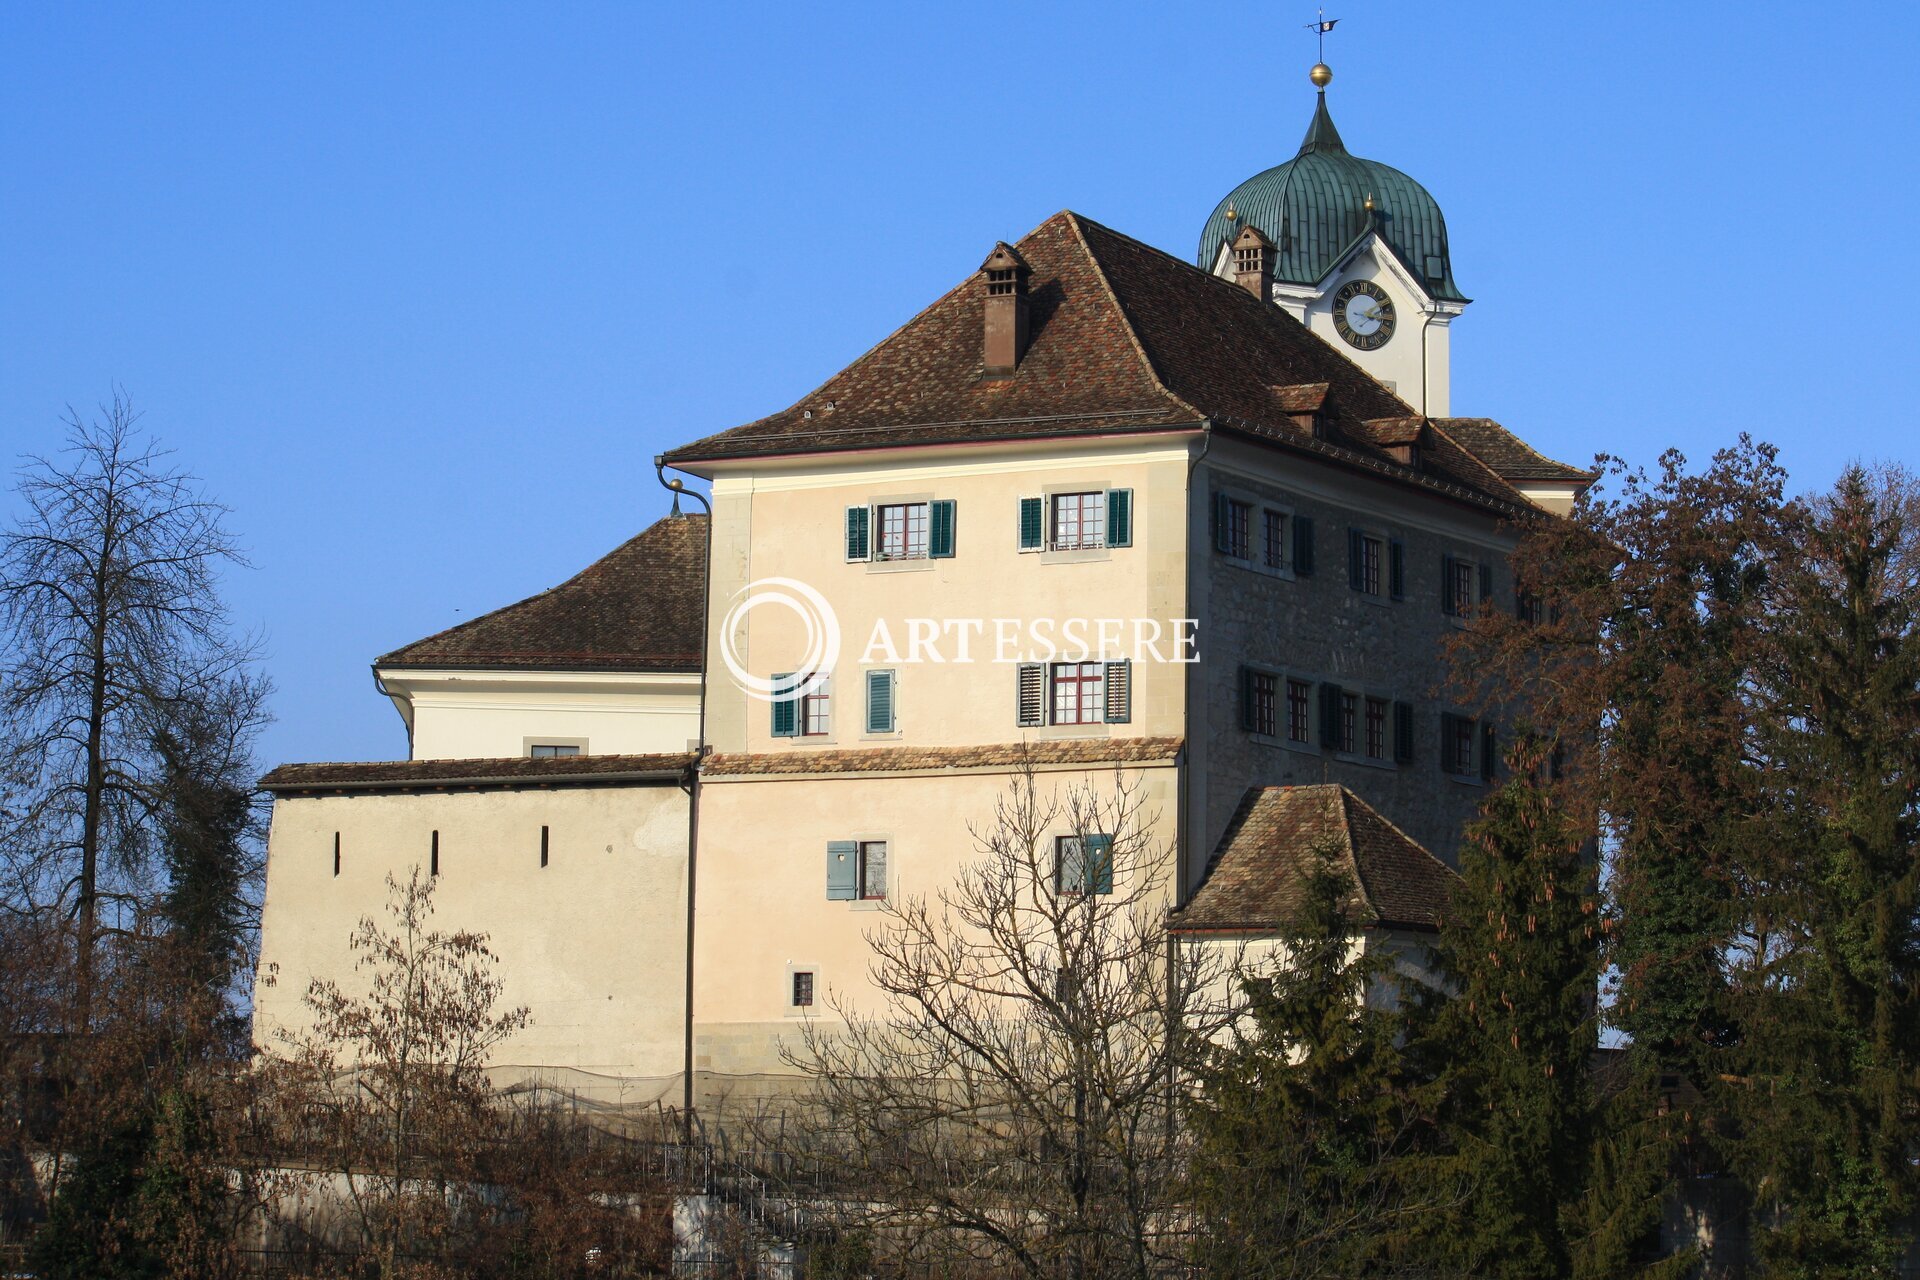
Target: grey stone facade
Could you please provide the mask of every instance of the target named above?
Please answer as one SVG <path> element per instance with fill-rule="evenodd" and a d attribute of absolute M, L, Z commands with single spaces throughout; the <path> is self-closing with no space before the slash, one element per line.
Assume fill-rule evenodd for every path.
<path fill-rule="evenodd" d="M 1465 562 L 1477 599 L 1484 564 L 1495 607 L 1512 607 L 1511 574 L 1506 559 L 1516 532 L 1489 513 L 1390 483 L 1342 473 L 1309 458 L 1275 452 L 1225 448 L 1218 441 L 1192 480 L 1192 581 L 1201 655 L 1190 705 L 1187 888 L 1195 886 L 1239 801 L 1250 786 L 1342 783 L 1442 859 L 1455 864 L 1462 831 L 1487 791 L 1480 777 L 1481 733 L 1472 732 L 1473 755 L 1463 775 L 1442 768 L 1442 715 L 1472 713 L 1446 694 L 1442 644 L 1460 624 L 1444 610 L 1441 581 L 1448 557 Z M 1279 567 L 1268 567 L 1262 516 L 1272 509 L 1290 526 L 1300 516 L 1313 521 L 1313 572 L 1295 572 L 1293 529 L 1287 528 Z M 1275 733 L 1259 735 L 1243 725 L 1242 667 L 1271 674 L 1276 689 Z M 1321 686 L 1330 684 L 1355 696 L 1354 751 L 1323 745 Z M 1217 494 L 1245 503 L 1251 514 L 1248 559 L 1223 554 L 1214 542 Z M 1349 578 L 1350 529 L 1363 530 L 1380 547 L 1379 594 L 1354 589 Z M 1305 743 L 1289 738 L 1287 680 L 1309 685 Z M 1382 758 L 1367 758 L 1364 720 L 1368 697 L 1386 704 Z M 1394 543 L 1402 549 L 1402 598 L 1392 598 L 1389 560 Z M 1394 738 L 1410 716 L 1409 742 L 1396 753 Z"/>

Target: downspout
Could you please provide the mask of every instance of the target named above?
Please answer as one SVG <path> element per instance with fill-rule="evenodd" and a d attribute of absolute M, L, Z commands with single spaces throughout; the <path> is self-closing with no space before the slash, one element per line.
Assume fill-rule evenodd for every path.
<path fill-rule="evenodd" d="M 1183 726 L 1182 771 L 1178 820 L 1181 830 L 1188 833 L 1188 845 L 1192 843 L 1190 824 L 1194 807 L 1188 794 L 1192 775 L 1194 710 L 1200 663 L 1189 664 L 1185 677 L 1185 722 Z M 1194 492 L 1194 477 L 1200 464 L 1206 459 L 1211 446 L 1213 419 L 1202 420 L 1202 447 L 1189 463 L 1187 482 L 1188 501 L 1192 503 Z M 1183 856 L 1178 872 L 1176 906 L 1185 905 L 1188 893 Z M 1192 556 L 1188 561 L 1188 602 L 1190 615 L 1197 618 Z M 1210 551 L 1199 560 L 1202 565 L 1211 568 Z"/>
<path fill-rule="evenodd" d="M 685 940 L 683 1054 L 683 1133 L 686 1144 L 692 1144 L 694 1119 L 694 1000 L 695 926 L 700 785 L 703 765 L 709 750 L 705 730 L 708 691 L 706 642 L 712 577 L 711 548 L 713 525 L 711 501 L 699 492 L 688 489 L 680 478 L 666 479 L 662 458 L 655 456 L 656 475 L 661 484 L 675 495 L 673 513 L 679 515 L 679 499 L 683 494 L 702 503 L 708 517 L 700 620 L 702 639 L 699 679 L 698 727 L 694 759 L 688 769 L 683 788 L 689 798 Z"/>

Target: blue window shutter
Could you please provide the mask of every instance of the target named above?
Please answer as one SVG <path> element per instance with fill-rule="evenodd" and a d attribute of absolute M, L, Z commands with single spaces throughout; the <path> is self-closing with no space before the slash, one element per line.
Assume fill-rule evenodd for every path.
<path fill-rule="evenodd" d="M 1404 543 L 1396 539 L 1389 542 L 1389 586 L 1391 598 L 1397 601 L 1405 599 L 1405 550 Z"/>
<path fill-rule="evenodd" d="M 957 503 L 953 500 L 935 500 L 930 505 L 929 558 L 951 558 L 955 555 Z"/>
<path fill-rule="evenodd" d="M 866 673 L 867 697 L 867 733 L 892 733 L 895 728 L 895 673 L 890 670 L 871 670 Z"/>
<path fill-rule="evenodd" d="M 1295 515 L 1293 519 L 1293 571 L 1297 577 L 1313 576 L 1315 566 L 1314 561 L 1315 540 L 1314 535 L 1314 520 L 1310 517 Z"/>
<path fill-rule="evenodd" d="M 846 559 L 851 562 L 868 560 L 870 556 L 869 529 L 870 508 L 864 506 L 851 506 L 846 508 L 845 521 L 846 547 Z"/>
<path fill-rule="evenodd" d="M 1352 590 L 1364 590 L 1363 565 L 1363 535 L 1359 529 L 1350 528 L 1348 541 L 1349 585 Z"/>
<path fill-rule="evenodd" d="M 1045 665 L 1037 663 L 1023 663 L 1017 665 L 1017 705 L 1016 722 L 1018 727 L 1038 727 L 1047 724 L 1047 682 Z"/>
<path fill-rule="evenodd" d="M 1022 497 L 1019 503 L 1019 550 L 1024 551 L 1034 551 L 1044 549 L 1044 499 L 1039 497 Z"/>
<path fill-rule="evenodd" d="M 772 702 L 772 717 L 771 734 L 776 737 L 799 736 L 799 703 L 796 697 L 780 697 Z M 777 690 L 790 685 L 794 678 L 794 673 L 786 673 L 773 676 Z"/>
<path fill-rule="evenodd" d="M 1131 525 L 1131 489 L 1109 489 L 1106 494 L 1106 544 L 1111 547 L 1128 547 L 1132 546 Z"/>
<path fill-rule="evenodd" d="M 826 896 L 827 900 L 853 900 L 857 893 L 858 847 L 855 841 L 829 841 L 827 847 L 827 863 Z"/>
<path fill-rule="evenodd" d="M 1125 660 L 1106 662 L 1104 676 L 1105 722 L 1122 724 L 1130 722 L 1131 702 L 1131 680 L 1130 663 Z"/>
<path fill-rule="evenodd" d="M 1113 836 L 1104 834 L 1089 834 L 1084 839 L 1084 859 L 1086 876 L 1085 891 L 1098 894 L 1111 894 L 1113 890 Z"/>

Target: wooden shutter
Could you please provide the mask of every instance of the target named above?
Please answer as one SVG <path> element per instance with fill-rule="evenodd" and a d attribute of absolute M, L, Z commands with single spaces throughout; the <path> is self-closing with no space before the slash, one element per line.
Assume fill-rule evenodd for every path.
<path fill-rule="evenodd" d="M 1037 727 L 1046 725 L 1046 704 L 1047 686 L 1045 665 L 1037 663 L 1021 663 L 1017 669 L 1017 726 L 1022 727 Z"/>
<path fill-rule="evenodd" d="M 1131 678 L 1130 661 L 1118 660 L 1105 663 L 1104 680 L 1105 722 L 1112 724 L 1130 723 L 1131 701 Z"/>
<path fill-rule="evenodd" d="M 800 736 L 799 713 L 799 698 L 794 696 L 775 699 L 772 703 L 772 715 L 771 734 L 776 737 Z M 794 673 L 773 675 L 776 690 L 791 686 L 794 680 Z"/>
<path fill-rule="evenodd" d="M 1389 592 L 1392 599 L 1397 601 L 1405 599 L 1405 547 L 1402 541 L 1395 539 L 1388 543 L 1388 561 Z"/>
<path fill-rule="evenodd" d="M 1481 757 L 1480 766 L 1480 775 L 1483 781 L 1490 781 L 1494 778 L 1498 762 L 1497 730 L 1491 722 L 1482 724 L 1480 738 Z"/>
<path fill-rule="evenodd" d="M 866 674 L 867 708 L 866 729 L 867 733 L 892 733 L 895 729 L 895 673 L 890 670 L 870 670 Z"/>
<path fill-rule="evenodd" d="M 1443 612 L 1451 617 L 1456 613 L 1453 581 L 1455 560 L 1451 555 L 1443 555 L 1441 579 L 1441 600 Z"/>
<path fill-rule="evenodd" d="M 1348 549 L 1349 571 L 1349 587 L 1356 591 L 1364 589 L 1364 559 L 1363 534 L 1359 529 L 1349 528 Z"/>
<path fill-rule="evenodd" d="M 858 894 L 858 847 L 855 841 L 829 841 L 827 847 L 826 899 L 831 900 L 853 900 Z"/>
<path fill-rule="evenodd" d="M 1483 603 L 1491 599 L 1493 592 L 1493 570 L 1490 564 L 1482 563 L 1478 567 L 1479 600 Z"/>
<path fill-rule="evenodd" d="M 1340 744 L 1340 706 L 1342 691 L 1337 685 L 1323 683 L 1319 686 L 1320 720 L 1320 744 L 1323 748 L 1336 749 Z"/>
<path fill-rule="evenodd" d="M 1450 773 L 1458 773 L 1462 771 L 1461 763 L 1455 758 L 1456 722 L 1458 717 L 1451 713 L 1443 712 L 1439 718 L 1439 758 L 1443 771 Z"/>
<path fill-rule="evenodd" d="M 1293 570 L 1296 576 L 1311 576 L 1315 570 L 1314 555 L 1315 543 L 1313 518 L 1297 515 L 1292 518 L 1293 532 Z"/>
<path fill-rule="evenodd" d="M 1022 497 L 1019 502 L 1019 515 L 1018 534 L 1020 551 L 1038 551 L 1044 549 L 1045 541 L 1044 499 L 1040 497 Z"/>
<path fill-rule="evenodd" d="M 1108 547 L 1128 547 L 1132 545 L 1131 488 L 1109 489 L 1106 493 L 1106 539 Z"/>
<path fill-rule="evenodd" d="M 1413 762 L 1415 754 L 1412 704 L 1396 701 L 1393 705 L 1394 741 L 1393 755 L 1396 763 L 1405 764 Z"/>
<path fill-rule="evenodd" d="M 955 553 L 957 505 L 954 500 L 938 500 L 930 502 L 929 558 L 952 558 Z"/>
<path fill-rule="evenodd" d="M 1254 671 L 1250 668 L 1242 665 L 1239 669 L 1239 695 L 1241 728 L 1251 733 L 1256 730 L 1254 687 Z"/>
<path fill-rule="evenodd" d="M 1230 530 L 1229 507 L 1231 500 L 1225 493 L 1214 493 L 1213 498 L 1213 529 L 1215 550 L 1222 554 L 1232 554 L 1233 549 L 1230 544 Z"/>
<path fill-rule="evenodd" d="M 1113 836 L 1105 834 L 1091 834 L 1084 837 L 1083 846 L 1083 863 L 1085 870 L 1084 892 L 1110 895 L 1113 891 Z"/>
<path fill-rule="evenodd" d="M 865 506 L 850 506 L 845 510 L 846 559 L 850 562 L 870 560 L 870 542 L 869 531 L 870 509 Z"/>

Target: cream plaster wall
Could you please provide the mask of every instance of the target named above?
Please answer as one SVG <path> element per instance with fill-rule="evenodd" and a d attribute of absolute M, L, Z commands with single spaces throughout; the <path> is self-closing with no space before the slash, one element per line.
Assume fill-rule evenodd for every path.
<path fill-rule="evenodd" d="M 687 751 L 698 735 L 699 676 L 690 674 L 641 673 L 509 672 L 481 670 L 460 671 L 385 670 L 377 672 L 382 688 L 393 698 L 409 728 L 413 760 L 524 757 L 533 741 L 582 744 L 583 754 L 643 754 Z"/>
<path fill-rule="evenodd" d="M 682 1065 L 685 882 L 687 802 L 678 785 L 282 798 L 274 804 L 263 915 L 261 969 L 255 992 L 255 1042 L 271 1050 L 277 1029 L 310 1025 L 301 999 L 315 976 L 329 977 L 351 990 L 356 978 L 349 937 L 362 915 L 383 916 L 387 875 L 405 878 L 411 866 L 427 864 L 432 831 L 440 835 L 435 926 L 443 930 L 472 929 L 489 933 L 505 985 L 502 1007 L 530 1006 L 533 1024 L 495 1054 L 497 1065 L 561 1066 L 618 1077 L 677 1077 Z M 539 866 L 541 825 L 549 827 L 549 863 Z M 340 836 L 341 870 L 333 874 L 334 833 Z"/>
<path fill-rule="evenodd" d="M 745 696 L 716 661 L 708 720 L 710 739 L 719 751 L 780 751 L 896 745 L 968 745 L 1060 737 L 1170 735 L 1182 732 L 1181 666 L 1136 660 L 1133 670 L 1133 714 L 1130 724 L 1021 730 L 1015 725 L 1015 659 L 1037 656 L 1027 644 L 997 650 L 990 619 L 1013 619 L 1022 637 L 1037 619 L 1155 619 L 1164 629 L 1160 652 L 1173 655 L 1172 624 L 1186 615 L 1185 483 L 1191 438 L 1182 434 L 1135 443 L 1054 441 L 1038 447 L 952 448 L 917 457 L 903 451 L 818 462 L 758 463 L 751 473 L 716 476 L 709 653 L 719 654 L 725 639 L 756 677 L 797 670 L 804 648 L 803 623 L 786 609 L 762 607 L 748 613 L 723 637 L 728 611 L 751 581 L 768 578 L 795 578 L 822 593 L 836 613 L 843 644 L 833 671 L 834 725 L 825 737 L 774 738 L 768 704 Z M 1023 553 L 1018 550 L 1018 500 L 1073 489 L 1133 489 L 1133 546 L 1085 553 Z M 891 500 L 956 500 L 956 554 L 952 559 L 850 564 L 845 557 L 844 509 Z M 887 667 L 897 671 L 898 731 L 890 735 L 865 734 L 863 669 Z M 911 619 L 956 623 L 913 661 Z M 961 659 L 961 620 L 981 619 L 986 630 L 966 640 L 968 662 Z M 900 660 L 869 645 L 883 619 Z M 1132 657 L 1129 630 L 1120 646 L 1092 654 L 1096 658 Z"/>
<path fill-rule="evenodd" d="M 961 868 L 981 857 L 968 826 L 989 824 L 996 799 L 1006 794 L 1012 779 L 1007 773 L 983 771 L 929 775 L 844 775 L 803 778 L 712 779 L 702 788 L 699 905 L 696 929 L 696 1072 L 727 1076 L 788 1072 L 778 1058 L 778 1041 L 796 1034 L 802 1021 L 789 1012 L 789 974 L 795 966 L 815 971 L 822 1001 L 828 989 L 847 994 L 859 1009 L 879 1008 L 867 975 L 870 952 L 865 935 L 887 920 L 876 904 L 826 899 L 826 846 L 830 840 L 885 839 L 889 843 L 888 897 L 933 896 L 954 881 Z M 1178 770 L 1170 766 L 1130 768 L 1156 839 L 1170 845 L 1176 834 Z M 1112 769 L 1043 771 L 1038 778 L 1043 793 L 1080 783 L 1111 792 Z"/>

